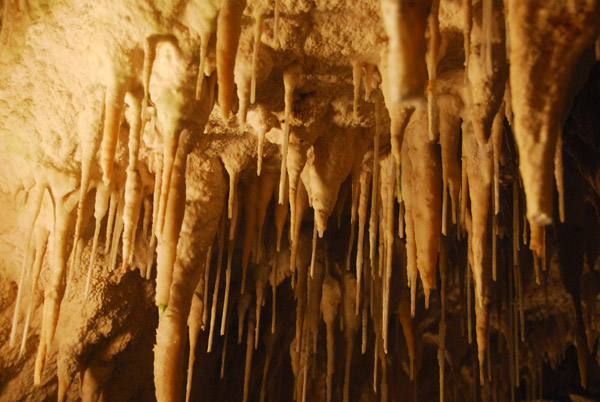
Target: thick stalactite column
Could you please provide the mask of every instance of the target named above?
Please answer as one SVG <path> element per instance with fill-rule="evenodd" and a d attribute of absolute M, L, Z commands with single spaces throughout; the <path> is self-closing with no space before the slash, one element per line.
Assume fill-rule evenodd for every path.
<path fill-rule="evenodd" d="M 168 401 L 180 401 L 183 395 L 184 357 L 184 350 L 187 338 L 186 326 L 194 290 L 198 281 L 203 273 L 200 268 L 205 258 L 205 254 L 212 242 L 217 230 L 218 223 L 225 197 L 226 184 L 223 175 L 223 169 L 219 161 L 210 158 L 201 163 L 196 156 L 191 156 L 188 162 L 190 171 L 197 171 L 201 170 L 200 164 L 204 164 L 204 172 L 210 176 L 210 180 L 191 180 L 186 183 L 186 208 L 177 248 L 177 256 L 174 267 L 168 307 L 160 316 L 155 349 L 154 370 L 156 397 L 159 402 Z"/>
<path fill-rule="evenodd" d="M 575 65 L 584 51 L 593 44 L 600 27 L 600 4 L 595 0 L 586 2 L 574 11 L 569 11 L 565 2 L 557 0 L 541 3 L 530 1 L 508 0 L 508 11 L 510 50 L 510 80 L 512 111 L 514 115 L 514 133 L 520 156 L 520 169 L 527 200 L 527 217 L 533 224 L 548 225 L 552 219 L 555 146 L 561 127 L 567 93 L 572 79 Z"/>

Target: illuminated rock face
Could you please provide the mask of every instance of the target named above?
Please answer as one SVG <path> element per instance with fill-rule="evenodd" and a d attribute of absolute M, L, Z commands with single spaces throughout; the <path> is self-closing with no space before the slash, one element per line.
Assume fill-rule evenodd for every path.
<path fill-rule="evenodd" d="M 597 244 L 600 238 L 599 140 L 600 72 L 593 55 L 600 27 L 600 1 L 464 0 L 258 1 L 228 0 L 182 1 L 3 1 L 0 40 L 0 400 L 147 400 L 338 401 L 562 399 L 570 393 L 600 398 Z"/>

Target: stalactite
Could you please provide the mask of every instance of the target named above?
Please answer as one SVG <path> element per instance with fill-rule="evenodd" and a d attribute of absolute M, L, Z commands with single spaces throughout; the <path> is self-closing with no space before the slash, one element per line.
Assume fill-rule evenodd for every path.
<path fill-rule="evenodd" d="M 112 234 L 114 227 L 115 218 L 117 210 L 118 198 L 118 191 L 111 187 L 110 196 L 110 203 L 108 213 L 108 218 L 106 230 L 105 246 L 104 253 L 107 254 L 111 248 Z"/>
<path fill-rule="evenodd" d="M 541 226 L 538 226 L 532 222 L 528 222 L 530 223 L 530 234 L 529 247 L 532 252 L 536 258 L 540 258 L 543 254 L 544 249 L 543 240 L 544 235 L 545 227 Z"/>
<path fill-rule="evenodd" d="M 480 384 L 484 385 L 485 381 L 484 369 L 485 359 L 487 353 L 488 343 L 488 339 L 489 313 L 488 306 L 485 301 L 484 304 L 475 303 L 476 323 L 476 331 L 477 347 L 479 366 Z"/>
<path fill-rule="evenodd" d="M 334 325 L 340 303 L 341 295 L 340 287 L 338 281 L 328 275 L 323 282 L 321 305 L 321 311 L 327 330 L 327 377 L 326 381 L 327 385 L 327 402 L 331 401 L 332 389 L 332 378 L 334 367 Z"/>
<path fill-rule="evenodd" d="M 319 136 L 314 143 L 312 150 L 307 157 L 307 168 L 308 177 L 303 179 L 309 195 L 309 199 L 315 212 L 315 222 L 319 237 L 322 237 L 327 228 L 327 222 L 335 207 L 338 200 L 338 193 L 343 183 L 350 174 L 355 160 L 359 158 L 366 149 L 366 145 L 360 140 L 363 135 L 362 130 L 355 129 L 344 131 L 331 127 L 327 134 Z M 353 152 L 345 152 L 344 147 L 355 150 Z"/>
<path fill-rule="evenodd" d="M 519 196 L 517 178 L 514 178 L 513 181 L 513 242 L 513 266 L 518 268 L 519 260 L 518 254 L 519 244 L 519 203 L 518 205 Z"/>
<path fill-rule="evenodd" d="M 309 323 L 311 304 L 311 291 L 312 279 L 308 277 L 306 285 L 306 304 L 308 307 L 304 312 L 302 318 L 302 326 L 299 333 L 298 343 L 296 345 L 299 356 L 296 371 L 300 377 L 300 378 L 296 380 L 296 391 L 295 398 L 303 402 L 306 402 L 307 374 L 309 362 L 308 357 L 309 329 L 310 323 Z"/>
<path fill-rule="evenodd" d="M 155 165 L 155 183 L 153 195 L 153 205 L 150 245 L 149 244 L 151 258 L 147 259 L 149 260 L 146 269 L 146 279 L 149 279 L 151 274 L 154 254 L 157 239 L 157 235 L 159 231 L 157 226 L 158 222 L 159 206 L 161 198 L 162 179 L 163 159 L 155 155 L 154 163 Z"/>
<path fill-rule="evenodd" d="M 107 267 L 105 267 L 105 273 L 109 273 L 115 270 L 117 261 L 119 244 L 121 238 L 123 227 L 123 214 L 124 208 L 123 204 L 124 190 L 120 190 L 118 193 L 118 201 L 112 240 L 111 243 L 111 247 L 109 257 L 109 262 Z"/>
<path fill-rule="evenodd" d="M 535 279 L 536 285 L 540 286 L 540 258 L 536 255 L 534 254 L 533 258 L 534 264 Z"/>
<path fill-rule="evenodd" d="M 482 0 L 473 3 L 472 8 L 473 23 L 471 32 L 469 65 L 466 71 L 470 89 L 470 102 L 469 106 L 470 120 L 473 126 L 473 131 L 478 140 L 483 144 L 490 138 L 492 124 L 503 99 L 503 91 L 508 75 L 508 66 L 506 58 L 505 30 L 503 4 L 502 0 Z"/>
<path fill-rule="evenodd" d="M 368 304 L 366 298 L 363 298 L 362 308 L 362 312 L 361 314 L 362 318 L 361 345 L 361 353 L 363 356 L 366 352 L 367 342 L 367 337 L 368 315 Z M 357 300 L 356 304 L 359 305 L 359 300 L 357 296 Z M 358 291 L 358 285 L 357 287 L 357 293 Z"/>
<path fill-rule="evenodd" d="M 360 185 L 360 174 L 362 166 L 362 157 L 360 161 L 355 160 L 352 168 L 351 177 L 351 200 L 350 223 L 350 234 L 346 256 L 346 270 L 349 271 L 351 266 L 351 259 L 356 231 L 356 223 L 359 203 Z M 358 309 L 356 313 L 358 314 Z"/>
<path fill-rule="evenodd" d="M 257 104 L 255 108 L 249 112 L 250 125 L 253 127 L 257 134 L 257 176 L 261 176 L 262 169 L 264 142 L 266 133 L 278 125 L 277 119 L 273 114 L 269 112 L 265 106 L 261 104 Z"/>
<path fill-rule="evenodd" d="M 564 182 L 563 173 L 564 169 L 563 165 L 562 146 L 562 139 L 561 135 L 558 135 L 554 159 L 554 174 L 557 188 L 559 205 L 559 214 L 560 222 L 563 223 L 565 222 L 565 197 Z"/>
<path fill-rule="evenodd" d="M 102 107 L 95 102 L 91 102 L 80 115 L 78 123 L 78 130 L 82 135 L 81 146 L 82 150 L 81 159 L 81 176 L 79 192 L 79 199 L 77 209 L 77 214 L 73 244 L 72 257 L 69 267 L 69 277 L 67 283 L 67 296 L 70 288 L 71 279 L 76 267 L 79 267 L 80 262 L 78 256 L 82 252 L 79 248 L 79 242 L 83 221 L 83 213 L 85 204 L 90 186 L 92 163 L 101 141 Z"/>
<path fill-rule="evenodd" d="M 206 308 L 204 301 L 204 280 L 199 280 L 194 292 L 190 310 L 187 320 L 187 324 L 189 329 L 189 352 L 187 372 L 186 395 L 186 402 L 189 402 L 193 376 L 193 368 L 195 359 L 196 347 L 199 333 L 202 326 L 202 320 L 203 312 Z M 209 268 L 206 264 L 203 268 L 206 272 Z"/>
<path fill-rule="evenodd" d="M 390 131 L 392 152 L 398 166 L 401 166 L 401 152 L 405 131 L 411 117 L 414 111 L 414 108 L 408 108 L 393 106 L 387 106 L 390 116 Z"/>
<path fill-rule="evenodd" d="M 498 226 L 497 220 L 500 209 L 500 161 L 503 134 L 504 114 L 505 105 L 502 103 L 494 119 L 492 126 L 491 140 L 492 144 L 493 170 L 493 179 L 492 196 L 494 208 L 492 214 L 492 278 L 495 283 L 497 277 L 497 248 Z"/>
<path fill-rule="evenodd" d="M 390 284 L 392 275 L 392 271 L 394 236 L 394 198 L 396 186 L 396 172 L 397 172 L 395 160 L 391 154 L 388 154 L 386 158 L 382 160 L 381 197 L 382 201 L 383 217 L 381 226 L 384 232 L 385 260 L 385 267 L 383 279 L 383 307 L 382 311 L 383 315 L 382 325 L 383 347 L 384 352 L 387 354 L 388 350 L 388 328 L 389 312 Z"/>
<path fill-rule="evenodd" d="M 296 203 L 298 187 L 298 182 L 299 182 L 307 161 L 307 152 L 314 143 L 314 139 L 310 138 L 306 139 L 299 131 L 294 130 L 290 134 L 290 141 L 287 153 L 288 196 L 290 215 L 295 217 L 296 209 Z M 295 219 L 290 219 L 290 235 L 292 238 L 295 231 Z"/>
<path fill-rule="evenodd" d="M 405 209 L 404 202 L 400 200 L 398 219 L 398 237 L 402 239 L 405 237 Z M 400 178 L 401 174 L 400 172 L 398 179 L 398 182 L 400 182 Z"/>
<path fill-rule="evenodd" d="M 68 240 L 73 223 L 72 211 L 76 206 L 77 198 L 73 196 L 73 183 L 65 175 L 52 171 L 49 180 L 54 207 L 54 225 L 53 232 L 54 244 L 49 283 L 45 291 L 42 325 L 35 365 L 34 376 L 34 384 L 40 384 L 41 378 L 47 355 L 47 350 L 52 344 L 58 321 L 61 304 L 65 288 L 65 274 L 68 251 Z"/>
<path fill-rule="evenodd" d="M 128 82 L 123 78 L 115 75 L 108 84 L 105 99 L 105 111 L 104 128 L 101 145 L 101 154 L 100 163 L 103 174 L 102 178 L 105 185 L 109 185 L 112 178 L 114 161 L 117 147 L 120 128 L 122 111 L 124 107 L 124 101 L 128 86 Z"/>
<path fill-rule="evenodd" d="M 379 187 L 379 150 L 381 126 L 381 113 L 382 103 L 381 94 L 377 93 L 375 100 L 375 117 L 376 125 L 373 149 L 373 171 L 371 191 L 370 217 L 369 224 L 369 245 L 371 266 L 374 267 L 374 263 L 376 254 L 376 244 L 378 228 L 378 215 L 379 209 L 378 205 Z"/>
<path fill-rule="evenodd" d="M 206 260 L 204 264 L 204 287 L 202 297 L 203 295 L 203 304 L 201 324 L 201 330 L 205 331 L 208 317 L 208 299 L 209 287 L 210 269 L 212 257 L 213 246 L 212 242 L 207 252 L 206 256 Z"/>
<path fill-rule="evenodd" d="M 148 235 L 148 228 L 150 227 L 150 223 L 152 218 L 152 208 L 150 200 L 150 198 L 146 196 L 143 200 L 142 204 L 144 212 L 142 223 L 142 238 L 146 239 Z"/>
<path fill-rule="evenodd" d="M 279 204 L 283 204 L 284 190 L 287 173 L 287 156 L 289 139 L 291 115 L 292 111 L 293 93 L 296 86 L 302 86 L 301 74 L 302 68 L 298 65 L 293 65 L 284 71 L 283 75 L 285 96 L 284 101 L 284 123 L 281 153 L 281 165 L 279 187 Z"/>
<path fill-rule="evenodd" d="M 542 7 L 536 4 L 514 0 L 508 0 L 508 19 L 510 23 L 510 79 L 512 108 L 514 115 L 513 131 L 519 152 L 519 167 L 526 196 L 526 206 L 527 216 L 531 222 L 542 226 L 551 223 L 553 212 L 553 171 L 557 140 L 559 136 L 568 96 L 576 65 L 586 50 L 592 46 L 598 35 L 598 12 L 592 7 L 581 9 L 576 13 L 565 13 L 563 7 L 553 8 L 546 4 Z M 560 41 L 553 41 L 545 53 L 537 51 L 545 44 L 545 34 L 558 17 L 565 28 Z M 540 99 L 536 96 L 540 93 L 552 93 L 552 96 Z"/>
<path fill-rule="evenodd" d="M 92 273 L 94 268 L 97 254 L 97 245 L 101 227 L 101 223 L 106 213 L 108 207 L 109 199 L 111 196 L 110 188 L 101 183 L 99 183 L 96 190 L 95 208 L 94 209 L 95 227 L 90 258 L 90 262 L 88 266 L 86 284 L 84 294 L 84 298 L 87 299 L 89 291 Z M 107 231 L 109 230 L 107 223 Z"/>
<path fill-rule="evenodd" d="M 309 289 L 307 304 L 307 308 L 305 312 L 308 331 L 307 334 L 307 342 L 312 340 L 312 344 L 309 344 L 308 353 L 312 354 L 313 360 L 318 351 L 317 346 L 319 327 L 319 314 L 320 304 L 322 300 L 322 286 L 324 278 L 327 272 L 330 272 L 327 260 L 328 256 L 324 256 L 326 260 L 324 265 L 321 260 L 323 256 L 320 252 L 320 258 L 315 267 L 314 277 L 309 279 L 308 285 Z M 339 264 L 335 263 L 335 272 L 343 274 L 339 266 Z M 340 313 L 340 321 L 342 321 L 342 313 Z M 343 328 L 341 330 L 343 333 Z"/>
<path fill-rule="evenodd" d="M 457 224 L 457 204 L 459 200 L 460 184 L 460 167 L 458 159 L 460 140 L 460 132 L 461 128 L 460 117 L 460 110 L 463 104 L 457 96 L 441 95 L 437 99 L 439 107 L 439 131 L 440 133 L 439 142 L 441 146 L 442 168 L 443 197 L 442 216 L 442 234 L 447 235 L 447 194 L 449 193 L 452 200 L 452 223 Z"/>
<path fill-rule="evenodd" d="M 179 185 L 182 185 L 178 182 L 171 184 L 172 180 L 184 176 L 185 170 L 181 171 L 177 170 L 179 162 L 179 167 L 185 166 L 185 158 L 190 151 L 186 145 L 186 149 L 180 150 L 182 141 L 187 142 L 189 139 L 181 140 L 190 136 L 190 131 L 182 126 L 190 110 L 185 108 L 185 104 L 183 96 L 173 90 L 164 90 L 155 101 L 157 112 L 157 119 L 162 127 L 162 147 L 163 161 L 159 203 L 158 204 L 158 213 L 155 228 L 155 234 L 160 242 L 164 228 L 171 191 Z M 173 57 L 180 55 L 180 51 L 175 47 Z M 213 103 L 206 103 L 202 102 L 204 105 Z"/>
<path fill-rule="evenodd" d="M 19 355 L 23 356 L 27 339 L 30 323 L 31 314 L 34 306 L 34 296 L 37 289 L 37 285 L 48 243 L 49 232 L 46 228 L 41 228 L 36 231 L 35 238 L 35 257 L 29 275 L 29 298 L 26 316 L 24 325 L 23 334 Z"/>
<path fill-rule="evenodd" d="M 187 163 L 187 156 L 189 152 L 189 131 L 184 130 L 180 136 L 176 154 L 169 183 L 168 199 L 166 200 L 164 224 L 158 246 L 157 267 L 157 276 L 156 281 L 157 285 L 155 302 L 159 309 L 164 310 L 168 306 L 174 265 L 176 256 L 179 233 L 181 229 L 184 216 L 186 197 L 186 185 L 185 174 Z"/>
<path fill-rule="evenodd" d="M 471 268 L 467 265 L 467 277 L 466 282 L 467 290 L 466 294 L 467 300 L 467 323 L 468 343 L 471 344 L 472 342 L 472 298 L 471 293 L 472 285 L 472 273 Z"/>
<path fill-rule="evenodd" d="M 297 265 L 297 281 L 294 289 L 295 291 L 295 297 L 297 301 L 296 311 L 295 334 L 296 347 L 295 352 L 300 353 L 302 341 L 302 331 L 304 324 L 304 318 L 307 300 L 307 283 L 308 277 L 307 273 L 308 267 L 306 262 L 303 261 Z M 292 257 L 295 258 L 292 249 Z M 299 357 L 298 365 L 301 361 Z M 296 373 L 300 373 L 299 368 Z"/>
<path fill-rule="evenodd" d="M 284 226 L 287 219 L 288 213 L 288 196 L 287 198 L 288 190 L 288 185 L 286 180 L 286 184 L 284 188 L 284 196 L 282 204 L 278 203 L 275 206 L 275 213 L 276 239 L 276 249 L 278 253 L 281 249 L 281 242 Z M 302 214 L 301 214 L 299 219 L 301 220 Z M 303 206 L 302 211 L 304 210 L 305 206 Z"/>
<path fill-rule="evenodd" d="M 321 289 L 324 275 L 323 262 L 320 260 L 315 266 L 314 277 L 307 276 L 306 261 L 301 265 L 298 274 L 297 298 L 298 302 L 296 336 L 298 341 L 295 346 L 299 356 L 295 370 L 300 376 L 296 383 L 296 398 L 305 402 L 307 393 L 308 368 L 311 363 L 311 357 L 316 353 L 317 337 L 319 324 L 319 309 L 322 302 L 321 295 Z"/>
<path fill-rule="evenodd" d="M 295 216 L 292 216 L 289 218 L 295 220 L 294 228 L 294 232 L 291 239 L 290 264 L 290 270 L 293 274 L 295 272 L 297 261 L 297 256 L 299 245 L 299 239 L 302 219 L 304 212 L 308 205 L 308 195 L 305 187 L 303 181 L 300 181 L 298 187 L 297 195 L 296 200 L 296 211 Z"/>
<path fill-rule="evenodd" d="M 150 35 L 145 39 L 144 44 L 144 57 L 142 69 L 142 76 L 143 96 L 142 107 L 144 112 L 149 103 L 149 91 L 151 75 L 152 75 L 153 66 L 156 56 L 156 46 L 160 35 Z M 145 117 L 143 114 L 142 116 L 143 120 Z"/>
<path fill-rule="evenodd" d="M 461 160 L 461 179 L 460 202 L 460 206 L 459 219 L 460 223 L 458 229 L 458 237 L 461 238 L 461 233 L 464 234 L 466 229 L 466 217 L 469 187 L 468 181 L 467 166 L 464 144 L 461 143 L 461 149 L 462 153 Z"/>
<path fill-rule="evenodd" d="M 229 184 L 228 207 L 228 218 L 231 222 L 233 214 L 234 204 L 236 197 L 239 173 L 236 169 L 230 168 L 232 169 L 228 169 L 229 179 Z"/>
<path fill-rule="evenodd" d="M 494 215 L 498 215 L 500 211 L 500 163 L 502 148 L 504 125 L 505 109 L 505 105 L 502 103 L 493 121 L 491 138 L 492 142 L 493 164 L 494 208 Z"/>
<path fill-rule="evenodd" d="M 257 349 L 258 345 L 260 331 L 260 327 L 261 309 L 264 302 L 264 294 L 269 278 L 269 265 L 263 264 L 257 266 L 254 271 L 255 292 L 256 296 L 256 311 L 255 315 L 256 319 L 255 332 L 255 339 L 254 348 Z"/>
<path fill-rule="evenodd" d="M 484 262 L 487 244 L 487 234 L 488 218 L 490 207 L 490 187 L 492 183 L 493 171 L 491 140 L 485 147 L 476 139 L 471 124 L 463 124 L 463 146 L 467 154 L 466 162 L 469 187 L 469 194 L 471 201 L 472 228 L 470 232 L 472 239 L 473 264 L 472 266 L 476 300 L 480 307 L 483 305 L 484 292 L 486 291 L 488 284 L 484 282 L 486 277 L 485 267 Z"/>
<path fill-rule="evenodd" d="M 231 267 L 235 245 L 235 240 L 237 229 L 237 225 L 239 217 L 239 200 L 237 195 L 234 200 L 233 209 L 233 214 L 229 226 L 229 235 L 227 247 L 228 247 L 227 262 L 225 284 L 224 304 L 220 332 L 222 337 L 225 333 L 225 326 L 227 318 L 228 304 L 229 300 L 231 277 Z"/>
<path fill-rule="evenodd" d="M 311 278 L 315 277 L 314 276 L 314 270 L 316 258 L 317 244 L 317 228 L 316 223 L 313 227 L 312 242 L 312 247 L 311 256 L 309 273 Z"/>
<path fill-rule="evenodd" d="M 218 246 L 217 269 L 215 280 L 215 284 L 213 290 L 213 294 L 211 308 L 211 313 L 207 353 L 212 352 L 212 347 L 215 324 L 217 310 L 216 310 L 220 285 L 220 279 L 222 268 L 222 263 L 225 240 L 225 213 L 221 214 L 218 232 Z"/>
<path fill-rule="evenodd" d="M 371 177 L 371 167 L 370 158 L 374 155 L 371 153 L 367 153 L 364 158 L 361 168 L 359 180 L 360 186 L 359 193 L 358 216 L 358 234 L 356 260 L 357 290 L 357 295 L 356 299 L 358 305 L 360 301 L 360 292 L 363 267 L 364 235 L 367 213 L 369 189 L 369 185 Z M 358 315 L 358 310 L 356 312 Z"/>
<path fill-rule="evenodd" d="M 241 19 L 246 4 L 246 0 L 224 0 L 223 4 L 218 17 L 216 39 L 217 73 L 218 77 L 218 99 L 222 118 L 228 119 L 233 103 L 234 93 L 234 69 L 241 29 Z"/>
<path fill-rule="evenodd" d="M 34 254 L 36 249 L 32 243 L 32 239 L 36 221 L 38 217 L 42 203 L 43 198 L 46 188 L 46 184 L 39 182 L 34 186 L 28 195 L 28 202 L 25 222 L 23 223 L 26 230 L 26 244 L 24 258 L 19 277 L 18 287 L 13 316 L 11 329 L 9 339 L 9 346 L 14 347 L 16 336 L 17 326 L 20 315 L 20 307 L 23 295 L 24 287 L 24 280 L 26 272 L 30 270 L 30 264 L 33 263 Z"/>
<path fill-rule="evenodd" d="M 234 69 L 234 83 L 237 90 L 238 110 L 237 112 L 238 124 L 241 130 L 245 130 L 246 126 L 248 111 L 252 94 L 252 78 L 256 79 L 255 75 L 254 52 L 249 39 L 240 42 Z"/>
<path fill-rule="evenodd" d="M 142 180 L 137 168 L 139 155 L 140 141 L 142 120 L 141 109 L 141 100 L 134 95 L 126 97 L 132 114 L 127 118 L 130 122 L 129 143 L 129 159 L 127 169 L 127 179 L 125 185 L 124 225 L 122 257 L 123 260 L 122 265 L 124 270 L 131 264 L 133 255 L 133 250 L 135 243 L 135 233 L 137 228 L 143 194 L 142 193 Z"/>
<path fill-rule="evenodd" d="M 420 135 L 420 130 L 425 130 L 427 123 L 427 111 L 423 106 L 415 111 L 407 128 L 402 154 L 402 180 L 403 198 L 406 208 L 407 238 L 409 267 L 407 271 L 412 280 L 416 282 L 415 267 L 418 271 L 423 285 L 425 297 L 425 306 L 428 307 L 430 291 L 436 284 L 437 261 L 441 228 L 441 209 L 442 167 L 439 153 L 436 146 L 428 141 L 427 136 Z M 416 258 L 412 255 L 416 251 Z"/>
<path fill-rule="evenodd" d="M 377 391 L 377 387 L 378 369 L 378 352 L 377 354 L 379 339 L 376 335 L 375 337 L 374 350 L 374 351 L 373 378 L 373 391 L 376 395 Z"/>
<path fill-rule="evenodd" d="M 159 315 L 159 321 L 156 333 L 156 344 L 154 348 L 154 371 L 155 395 L 157 401 L 179 401 L 183 399 L 184 391 L 184 369 L 185 348 L 187 335 L 186 322 L 190 309 L 195 288 L 202 275 L 201 265 L 206 257 L 206 252 L 215 235 L 219 217 L 222 213 L 226 189 L 222 166 L 218 158 L 202 158 L 192 154 L 188 160 L 188 168 L 201 180 L 187 180 L 186 185 L 186 196 L 185 215 L 179 235 L 177 256 L 174 267 L 168 308 Z"/>
<path fill-rule="evenodd" d="M 226 329 L 224 338 L 221 358 L 220 379 L 224 379 L 226 360 L 227 351 L 229 332 L 229 325 L 230 321 L 228 320 L 227 319 L 226 325 Z"/>
<path fill-rule="evenodd" d="M 356 278 L 349 272 L 344 273 L 343 300 L 343 306 L 344 332 L 346 347 L 345 374 L 344 375 L 343 402 L 349 402 L 349 397 L 350 371 L 354 346 L 354 339 L 359 326 L 360 325 L 359 318 L 355 313 L 357 303 L 356 294 Z"/>
<path fill-rule="evenodd" d="M 547 263 L 546 244 L 546 233 L 545 228 L 542 233 L 543 237 L 543 244 L 541 260 L 542 270 L 545 272 L 547 269 Z"/>
<path fill-rule="evenodd" d="M 253 241 L 255 235 L 257 223 L 257 204 L 258 182 L 257 178 L 252 178 L 248 184 L 245 192 L 244 193 L 244 198 L 243 202 L 245 217 L 245 222 L 242 257 L 242 273 L 241 294 L 244 294 L 245 290 L 247 268 Z"/>
<path fill-rule="evenodd" d="M 411 159 L 408 155 L 408 147 L 405 147 L 402 156 L 402 170 L 401 179 L 403 191 L 403 200 L 406 206 L 405 221 L 406 251 L 407 249 L 407 283 L 410 290 L 410 314 L 413 318 L 415 314 L 418 268 L 417 270 L 417 256 L 415 240 L 415 231 L 413 217 L 411 210 L 412 202 L 412 189 L 414 177 Z"/>
<path fill-rule="evenodd" d="M 523 225 L 522 236 L 522 243 L 523 245 L 527 245 L 528 237 L 528 222 L 526 213 L 524 213 L 523 216 Z M 518 240 L 517 239 L 518 250 L 520 250 L 520 248 Z"/>

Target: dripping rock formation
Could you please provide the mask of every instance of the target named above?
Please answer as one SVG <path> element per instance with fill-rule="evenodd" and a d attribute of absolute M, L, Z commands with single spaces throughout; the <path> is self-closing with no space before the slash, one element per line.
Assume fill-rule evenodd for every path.
<path fill-rule="evenodd" d="M 600 401 L 600 62 L 600 0 L 160 0 L 0 0 L 0 401 L 356 401 Z"/>

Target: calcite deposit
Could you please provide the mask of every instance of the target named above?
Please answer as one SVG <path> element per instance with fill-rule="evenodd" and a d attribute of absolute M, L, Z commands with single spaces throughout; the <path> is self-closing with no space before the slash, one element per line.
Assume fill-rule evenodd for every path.
<path fill-rule="evenodd" d="M 600 43 L 600 0 L 159 0 L 0 0 L 0 401 L 62 401 L 417 401 L 598 400 L 600 396 L 600 275 L 596 265 L 600 251 Z"/>

